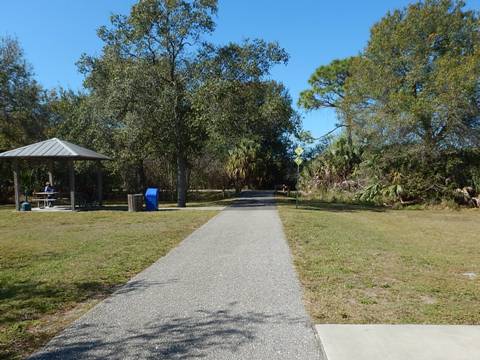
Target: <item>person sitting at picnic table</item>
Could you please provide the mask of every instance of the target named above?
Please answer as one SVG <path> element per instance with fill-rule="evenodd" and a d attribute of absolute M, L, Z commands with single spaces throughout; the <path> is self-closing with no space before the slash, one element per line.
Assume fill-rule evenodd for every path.
<path fill-rule="evenodd" d="M 53 195 L 54 189 L 49 182 L 46 182 L 44 190 L 45 193 L 53 193 L 48 195 L 47 194 L 47 199 L 51 199 L 53 199 Z M 48 207 L 52 207 L 52 202 L 54 201 L 48 200 L 47 200 L 48 206 Z"/>

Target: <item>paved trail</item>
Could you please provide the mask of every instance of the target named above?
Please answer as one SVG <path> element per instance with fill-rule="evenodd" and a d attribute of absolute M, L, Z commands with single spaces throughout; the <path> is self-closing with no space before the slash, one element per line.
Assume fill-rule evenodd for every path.
<path fill-rule="evenodd" d="M 292 359 L 315 360 L 320 359 L 317 341 L 302 304 L 300 287 L 296 277 L 280 221 L 272 200 L 267 193 L 247 193 L 246 197 L 241 199 L 233 206 L 225 210 L 185 240 L 181 245 L 130 281 L 126 286 L 77 321 L 69 328 L 50 342 L 45 349 L 34 355 L 32 359 L 80 359 L 84 358 L 137 359 L 174 359 L 259 360 Z"/>

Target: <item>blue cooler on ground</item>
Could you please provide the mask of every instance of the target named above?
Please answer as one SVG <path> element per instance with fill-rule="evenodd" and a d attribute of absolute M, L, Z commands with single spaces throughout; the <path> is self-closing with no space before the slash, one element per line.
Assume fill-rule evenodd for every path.
<path fill-rule="evenodd" d="M 31 204 L 28 202 L 26 201 L 21 204 L 20 211 L 31 211 Z"/>
<path fill-rule="evenodd" d="M 146 191 L 145 196 L 146 211 L 154 211 L 158 210 L 159 189 L 155 188 L 148 188 Z"/>

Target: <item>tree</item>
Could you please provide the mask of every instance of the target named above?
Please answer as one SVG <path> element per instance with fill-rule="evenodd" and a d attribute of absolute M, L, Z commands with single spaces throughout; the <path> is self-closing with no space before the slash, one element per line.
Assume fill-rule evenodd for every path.
<path fill-rule="evenodd" d="M 300 94 L 299 105 L 309 110 L 329 107 L 337 109 L 342 107 L 342 102 L 345 96 L 345 85 L 347 80 L 351 75 L 351 67 L 353 58 L 345 58 L 347 59 L 335 60 L 330 63 L 331 64 L 321 66 L 317 68 L 308 81 L 311 87 L 310 89 L 304 91 Z"/>
<path fill-rule="evenodd" d="M 5 38 L 0 38 L 0 149 L 8 150 L 13 147 L 27 144 L 32 142 L 41 140 L 48 123 L 45 106 L 45 93 L 33 78 L 31 67 L 27 64 L 22 50 L 17 40 L 12 38 L 7 37 Z"/>
<path fill-rule="evenodd" d="M 435 153 L 447 148 L 464 148 L 477 145 L 480 138 L 480 94 L 479 90 L 480 58 L 480 34 L 478 30 L 480 23 L 478 13 L 464 10 L 464 2 L 448 0 L 426 0 L 388 14 L 372 28 L 370 41 L 363 54 L 354 63 L 351 76 L 346 83 L 348 102 L 356 115 L 357 128 L 369 143 L 381 146 L 401 145 L 418 146 L 421 153 L 428 159 Z"/>
<path fill-rule="evenodd" d="M 345 85 L 352 72 L 351 68 L 355 58 L 351 57 L 346 59 L 334 60 L 329 64 L 318 67 L 309 80 L 311 88 L 301 92 L 298 105 L 308 110 L 312 110 L 324 108 L 330 108 L 335 109 L 340 119 L 345 122 L 342 124 L 338 124 L 335 130 L 341 127 L 345 127 L 347 131 L 347 137 L 350 147 L 352 142 L 352 117 L 349 113 L 347 104 L 345 102 Z"/>
<path fill-rule="evenodd" d="M 8 37 L 0 38 L 0 152 L 42 140 L 48 125 L 48 120 L 46 102 L 46 93 L 37 83 L 34 79 L 31 66 L 26 62 L 22 48 L 16 39 Z M 4 201 L 6 196 L 10 193 L 10 165 L 4 162 L 0 162 L 0 201 Z"/>
<path fill-rule="evenodd" d="M 225 163 L 231 163 L 232 152 L 237 155 L 238 149 L 244 148 L 245 142 L 252 141 L 260 147 L 255 158 L 255 168 L 245 180 L 252 186 L 261 187 L 272 186 L 276 183 L 283 182 L 289 168 L 287 152 L 290 146 L 290 136 L 298 132 L 300 127 L 300 118 L 292 107 L 292 101 L 288 92 L 282 84 L 268 78 L 273 65 L 286 63 L 289 55 L 276 43 L 269 43 L 259 39 L 247 40 L 240 44 L 231 43 L 225 46 L 204 49 L 200 70 L 202 84 L 194 94 L 193 106 L 196 115 L 201 123 L 206 124 L 210 151 L 216 154 Z"/>
<path fill-rule="evenodd" d="M 259 145 L 255 141 L 248 139 L 243 139 L 236 148 L 230 151 L 225 167 L 227 174 L 234 185 L 236 193 L 238 193 L 242 190 L 243 186 L 250 184 L 256 170 L 256 167 L 258 163 L 258 154 L 260 149 Z"/>
<path fill-rule="evenodd" d="M 360 200 L 376 201 L 380 203 L 436 201 L 451 197 L 457 187 L 475 186 L 479 191 L 476 155 L 480 138 L 480 35 L 479 31 L 480 21 L 478 12 L 464 10 L 464 1 L 444 0 L 425 0 L 388 14 L 373 26 L 367 47 L 360 55 L 349 60 L 348 66 L 339 61 L 318 69 L 311 79 L 312 88 L 302 94 L 301 103 L 305 108 L 332 107 L 342 111 L 350 122 L 359 156 L 350 167 L 341 166 L 344 157 L 341 150 L 330 156 L 326 153 L 321 154 L 311 166 L 312 174 L 305 174 L 306 182 L 328 184 L 332 174 L 339 174 L 335 169 L 342 169 L 340 179 L 347 177 L 356 184 Z"/>
<path fill-rule="evenodd" d="M 197 150 L 203 138 L 202 128 L 191 115 L 189 91 L 196 86 L 192 73 L 202 35 L 212 32 L 214 28 L 213 16 L 217 10 L 217 0 L 143 0 L 133 6 L 128 17 L 117 15 L 111 17 L 112 28 L 102 27 L 97 32 L 105 44 L 102 57 L 97 59 L 85 55 L 80 62 L 81 69 L 88 75 L 86 84 L 94 94 L 104 99 L 114 118 L 121 118 L 122 126 L 140 130 L 149 152 L 165 154 L 176 159 L 177 167 L 177 201 L 179 208 L 186 205 L 188 157 Z"/>
<path fill-rule="evenodd" d="M 319 144 L 318 155 L 312 160 L 307 163 L 302 172 L 301 177 L 301 187 L 305 190 L 319 190 L 323 191 L 334 188 L 339 189 L 343 189 L 355 187 L 354 182 L 350 182 L 353 172 L 361 161 L 361 149 L 357 147 L 352 148 L 348 143 L 348 139 L 344 136 L 340 136 L 330 141 L 326 139 Z"/>

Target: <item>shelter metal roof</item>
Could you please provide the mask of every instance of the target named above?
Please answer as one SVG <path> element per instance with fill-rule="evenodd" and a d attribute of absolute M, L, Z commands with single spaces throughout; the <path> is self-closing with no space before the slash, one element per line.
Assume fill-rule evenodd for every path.
<path fill-rule="evenodd" d="M 53 159 L 92 160 L 110 160 L 110 158 L 106 156 L 85 148 L 57 138 L 54 138 L 47 140 L 1 153 L 0 154 L 0 159 L 35 159 L 44 158 Z"/>

